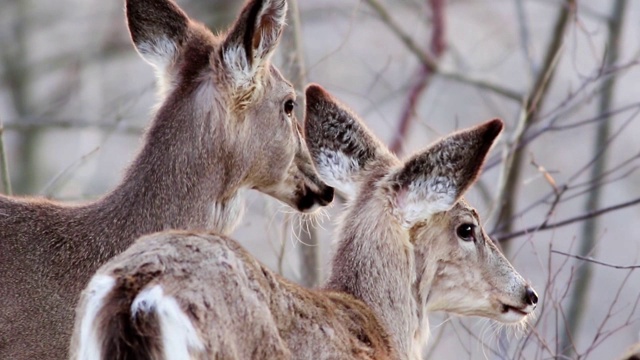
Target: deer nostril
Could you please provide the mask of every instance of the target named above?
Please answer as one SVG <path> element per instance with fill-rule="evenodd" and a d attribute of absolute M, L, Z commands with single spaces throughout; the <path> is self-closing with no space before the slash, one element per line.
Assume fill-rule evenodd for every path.
<path fill-rule="evenodd" d="M 334 188 L 330 187 L 331 186 L 326 186 L 322 192 L 321 197 L 320 195 L 322 202 L 321 200 L 322 205 L 326 205 L 332 202 L 334 197 Z"/>
<path fill-rule="evenodd" d="M 525 300 L 528 305 L 536 305 L 538 301 L 538 296 L 534 289 L 529 286 L 528 285 L 526 289 Z"/>

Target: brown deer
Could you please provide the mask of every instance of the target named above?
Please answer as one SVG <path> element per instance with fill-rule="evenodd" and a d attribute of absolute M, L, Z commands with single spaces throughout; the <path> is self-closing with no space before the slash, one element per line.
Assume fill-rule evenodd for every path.
<path fill-rule="evenodd" d="M 156 68 L 164 96 L 148 131 L 141 151 L 117 188 L 96 202 L 80 205 L 66 205 L 42 199 L 0 197 L 0 355 L 0 359 L 61 359 L 67 357 L 75 305 L 82 289 L 99 266 L 128 247 L 142 235 L 169 229 L 211 230 L 225 234 L 233 229 L 241 213 L 240 191 L 252 188 L 275 197 L 300 211 L 307 212 L 332 200 L 333 190 L 319 179 L 301 135 L 301 130 L 293 114 L 295 91 L 269 60 L 278 42 L 283 28 L 287 6 L 285 0 L 253 0 L 247 3 L 238 19 L 226 35 L 215 36 L 204 26 L 192 20 L 171 0 L 127 0 L 126 16 L 133 43 L 141 56 Z"/>
<path fill-rule="evenodd" d="M 514 269 L 483 230 L 477 212 L 460 198 L 476 179 L 487 153 L 504 126 L 500 120 L 493 120 L 446 137 L 404 162 L 399 160 L 371 134 L 357 117 L 316 84 L 307 88 L 306 141 L 321 177 L 350 200 L 339 231 L 339 242 L 333 258 L 331 276 L 324 289 L 312 290 L 295 285 L 269 270 L 233 240 L 223 235 L 192 232 L 167 232 L 143 237 L 100 269 L 83 292 L 77 311 L 71 350 L 74 359 L 419 359 L 428 335 L 428 312 L 445 311 L 461 315 L 483 316 L 507 323 L 521 322 L 533 312 L 538 300 L 535 292 Z"/>

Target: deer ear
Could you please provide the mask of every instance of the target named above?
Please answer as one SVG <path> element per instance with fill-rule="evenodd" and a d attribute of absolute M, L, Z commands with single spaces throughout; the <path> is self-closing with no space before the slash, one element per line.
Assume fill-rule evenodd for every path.
<path fill-rule="evenodd" d="M 424 151 L 410 158 L 403 167 L 389 178 L 396 192 L 396 204 L 400 211 L 404 223 L 409 226 L 420 220 L 425 219 L 435 213 L 448 210 L 461 198 L 466 191 L 476 180 L 486 157 L 495 140 L 503 128 L 503 122 L 497 118 L 472 128 L 458 132 L 442 139 Z"/>
<path fill-rule="evenodd" d="M 361 182 L 371 171 L 382 168 L 387 169 L 398 161 L 379 140 L 374 137 L 359 118 L 350 110 L 335 99 L 319 85 L 311 84 L 306 88 L 306 107 L 304 129 L 306 142 L 317 170 L 324 182 L 338 190 L 349 199 L 354 198 Z"/>
<path fill-rule="evenodd" d="M 278 43 L 285 23 L 287 4 L 285 0 L 252 0 L 246 4 L 238 19 L 229 32 L 223 44 L 222 53 L 223 60 L 235 81 L 241 85 L 252 81 L 258 70 L 266 64 Z"/>
<path fill-rule="evenodd" d="M 126 0 L 126 13 L 127 21 L 132 40 L 137 50 L 145 60 L 161 71 L 165 71 L 168 66 L 175 61 L 179 48 L 186 42 L 189 20 L 186 14 L 171 0 Z"/>

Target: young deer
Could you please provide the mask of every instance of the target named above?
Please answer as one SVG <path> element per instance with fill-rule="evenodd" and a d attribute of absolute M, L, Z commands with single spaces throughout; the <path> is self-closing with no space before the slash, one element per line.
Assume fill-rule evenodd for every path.
<path fill-rule="evenodd" d="M 269 60 L 280 38 L 287 8 L 285 0 L 252 0 L 246 6 L 227 35 L 215 36 L 202 25 L 193 21 L 170 0 L 127 0 L 126 13 L 132 40 L 141 56 L 157 69 L 164 97 L 147 134 L 143 148 L 116 189 L 98 201 L 78 206 L 61 204 L 41 199 L 0 197 L 0 359 L 59 359 L 67 357 L 75 305 L 82 289 L 99 266 L 131 245 L 135 239 L 145 234 L 171 229 L 213 230 L 224 234 L 232 230 L 241 214 L 239 192 L 248 187 L 270 195 L 301 211 L 309 211 L 332 200 L 333 190 L 320 180 L 314 168 L 293 113 L 295 91 Z"/>
<path fill-rule="evenodd" d="M 311 290 L 295 285 L 270 271 L 233 240 L 222 235 L 190 232 L 168 232 L 143 237 L 100 269 L 81 296 L 71 345 L 72 359 L 419 359 L 428 334 L 427 313 L 439 310 L 461 315 L 483 316 L 507 323 L 521 322 L 536 308 L 537 295 L 509 263 L 482 229 L 478 213 L 460 198 L 477 177 L 484 159 L 503 126 L 501 120 L 494 120 L 447 137 L 402 163 L 373 137 L 357 117 L 337 102 L 319 86 L 313 85 L 307 89 L 306 140 L 317 168 L 323 178 L 351 200 L 341 225 L 338 247 L 333 259 L 331 276 L 324 290 Z"/>

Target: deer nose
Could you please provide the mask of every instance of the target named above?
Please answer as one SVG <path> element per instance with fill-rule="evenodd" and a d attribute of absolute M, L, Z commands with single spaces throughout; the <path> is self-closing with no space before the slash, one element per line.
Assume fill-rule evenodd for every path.
<path fill-rule="evenodd" d="M 525 301 L 528 305 L 532 305 L 534 306 L 537 304 L 538 300 L 538 296 L 534 289 L 532 287 L 528 286 L 526 288 L 525 297 Z"/>
<path fill-rule="evenodd" d="M 318 201 L 321 206 L 324 206 L 329 204 L 333 201 L 334 197 L 334 188 L 329 186 L 325 186 L 325 187 L 322 191 L 319 201 Z"/>

